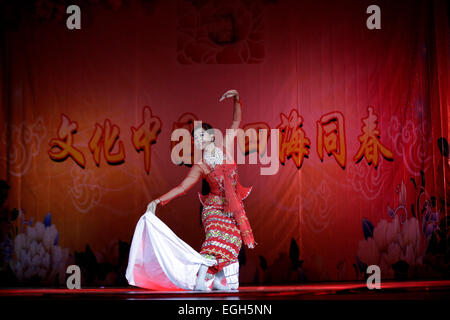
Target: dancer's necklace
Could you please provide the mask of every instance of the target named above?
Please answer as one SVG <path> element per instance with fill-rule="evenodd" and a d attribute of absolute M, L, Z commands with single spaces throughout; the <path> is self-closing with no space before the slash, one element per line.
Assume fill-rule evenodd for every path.
<path fill-rule="evenodd" d="M 204 158 L 207 163 L 213 168 L 218 164 L 221 164 L 223 161 L 223 155 L 222 151 L 218 148 L 214 146 L 212 150 L 208 152 L 206 149 L 204 153 Z"/>

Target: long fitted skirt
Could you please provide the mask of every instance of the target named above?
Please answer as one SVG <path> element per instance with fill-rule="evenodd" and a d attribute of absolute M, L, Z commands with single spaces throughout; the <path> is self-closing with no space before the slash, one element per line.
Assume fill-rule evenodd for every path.
<path fill-rule="evenodd" d="M 223 206 L 224 202 L 224 197 L 217 195 L 209 195 L 205 201 L 202 213 L 202 221 L 205 231 L 205 240 L 201 247 L 200 254 L 206 258 L 216 259 L 218 264 L 208 267 L 207 280 L 212 278 L 214 274 L 220 271 L 225 267 L 238 262 L 238 256 L 242 245 L 242 241 L 239 229 L 231 212 L 224 212 Z"/>

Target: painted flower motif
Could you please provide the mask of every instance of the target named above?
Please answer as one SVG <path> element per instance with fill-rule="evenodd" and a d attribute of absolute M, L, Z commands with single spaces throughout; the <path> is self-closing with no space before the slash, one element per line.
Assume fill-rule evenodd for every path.
<path fill-rule="evenodd" d="M 0 244 L 0 250 L 5 262 L 9 262 L 11 259 L 12 258 L 13 244 L 9 236 L 6 236 L 5 240 L 1 243 Z"/>
<path fill-rule="evenodd" d="M 380 267 L 382 278 L 394 278 L 394 272 L 392 265 L 401 260 L 407 262 L 410 266 L 422 264 L 422 259 L 426 248 L 425 241 L 420 230 L 419 221 L 413 217 L 408 219 L 401 225 L 398 214 L 390 223 L 386 219 L 382 219 L 373 230 L 372 237 L 369 232 L 365 232 L 365 239 L 360 241 L 358 244 L 357 256 L 359 260 L 368 265 L 377 265 Z"/>
<path fill-rule="evenodd" d="M 263 61 L 265 54 L 263 38 L 263 25 L 262 21 L 263 1 L 253 1 L 249 2 L 240 0 L 220 1 L 193 1 L 183 0 L 179 2 L 178 11 L 177 40 L 177 61 L 182 64 L 193 64 L 197 63 L 214 64 L 228 64 L 259 63 Z"/>
<path fill-rule="evenodd" d="M 432 210 L 431 206 L 428 202 L 426 205 L 426 211 L 422 218 L 422 231 L 426 238 L 427 242 L 429 241 L 434 231 L 438 230 L 439 228 L 440 210 L 439 210 L 432 212 Z"/>
<path fill-rule="evenodd" d="M 14 257 L 10 262 L 11 268 L 20 282 L 25 282 L 33 278 L 38 278 L 41 283 L 46 284 L 53 284 L 57 275 L 59 283 L 63 283 L 69 256 L 69 249 L 58 246 L 58 232 L 55 225 L 51 223 L 51 217 L 49 212 L 45 218 L 44 223 L 40 222 L 36 222 L 34 226 L 28 225 L 25 231 L 16 235 L 13 242 L 13 247 Z"/>

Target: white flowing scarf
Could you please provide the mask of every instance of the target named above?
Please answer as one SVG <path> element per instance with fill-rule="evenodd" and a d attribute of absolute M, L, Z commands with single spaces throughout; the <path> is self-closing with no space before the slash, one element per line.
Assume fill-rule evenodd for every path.
<path fill-rule="evenodd" d="M 217 260 L 207 259 L 182 240 L 165 224 L 155 215 L 155 207 L 151 205 L 147 212 L 138 221 L 130 248 L 128 266 L 126 272 L 126 277 L 130 285 L 134 285 L 140 287 L 155 290 L 193 290 L 195 286 L 198 270 L 202 264 L 209 266 L 217 264 Z M 232 289 L 237 289 L 239 285 L 239 261 L 224 267 L 224 272 L 227 283 Z M 206 284 L 209 289 L 211 287 L 213 279 L 210 279 Z"/>

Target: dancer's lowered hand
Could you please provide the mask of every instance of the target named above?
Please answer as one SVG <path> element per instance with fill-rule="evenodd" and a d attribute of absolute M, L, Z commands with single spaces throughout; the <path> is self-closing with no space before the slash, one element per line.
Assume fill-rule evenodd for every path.
<path fill-rule="evenodd" d="M 156 209 L 157 205 L 160 201 L 157 199 L 152 201 L 148 204 L 147 208 L 147 212 L 150 211 L 154 214 L 156 214 Z"/>

